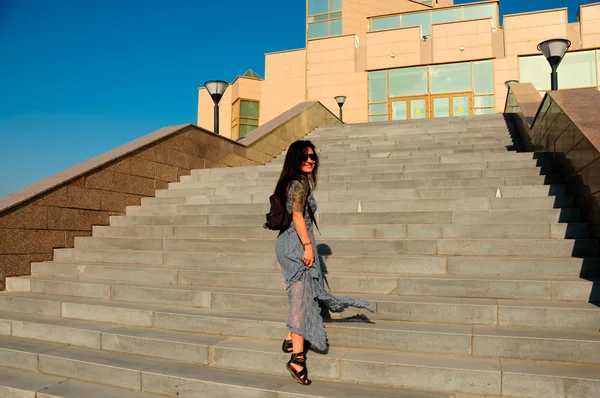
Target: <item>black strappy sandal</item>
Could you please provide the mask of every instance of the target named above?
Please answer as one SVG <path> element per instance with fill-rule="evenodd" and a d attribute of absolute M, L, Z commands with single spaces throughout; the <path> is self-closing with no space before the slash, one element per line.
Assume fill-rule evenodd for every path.
<path fill-rule="evenodd" d="M 286 367 L 290 373 L 293 378 L 300 384 L 308 386 L 313 382 L 308 378 L 308 371 L 306 365 L 305 357 L 304 353 L 292 353 L 290 361 L 287 363 Z M 297 371 L 291 364 L 297 365 L 302 367 L 300 371 Z"/>
<path fill-rule="evenodd" d="M 290 340 L 284 339 L 282 345 L 282 351 L 285 353 L 292 353 L 293 349 L 293 344 L 291 338 Z"/>

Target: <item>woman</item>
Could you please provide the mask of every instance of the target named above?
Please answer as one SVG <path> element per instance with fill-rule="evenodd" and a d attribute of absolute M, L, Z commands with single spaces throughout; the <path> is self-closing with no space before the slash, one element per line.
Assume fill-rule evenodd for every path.
<path fill-rule="evenodd" d="M 301 140 L 293 143 L 288 149 L 281 174 L 274 193 L 286 201 L 287 211 L 292 214 L 292 222 L 288 229 L 279 234 L 276 245 L 276 253 L 286 283 L 290 307 L 287 323 L 288 334 L 282 345 L 282 350 L 287 353 L 291 353 L 291 358 L 286 367 L 290 373 L 300 384 L 310 385 L 306 363 L 306 353 L 309 348 L 319 352 L 326 353 L 328 348 L 325 329 L 321 315 L 320 303 L 333 312 L 340 312 L 351 306 L 375 312 L 365 300 L 345 297 L 334 297 L 324 289 L 313 230 L 314 216 L 318 206 L 311 190 L 317 186 L 318 158 L 313 143 Z"/>

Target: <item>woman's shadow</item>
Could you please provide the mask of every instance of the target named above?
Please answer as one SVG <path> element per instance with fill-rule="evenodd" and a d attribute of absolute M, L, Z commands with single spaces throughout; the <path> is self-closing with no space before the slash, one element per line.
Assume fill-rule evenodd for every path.
<path fill-rule="evenodd" d="M 320 270 L 322 276 L 321 281 L 323 288 L 333 294 L 327 279 L 328 272 L 326 264 L 326 260 L 333 254 L 331 248 L 326 244 L 321 243 L 317 245 L 317 253 L 319 258 Z M 352 316 L 339 318 L 332 318 L 328 309 L 323 304 L 319 303 L 322 318 L 324 322 L 333 323 L 350 323 L 354 322 L 376 324 L 372 321 L 364 314 L 357 314 Z"/>

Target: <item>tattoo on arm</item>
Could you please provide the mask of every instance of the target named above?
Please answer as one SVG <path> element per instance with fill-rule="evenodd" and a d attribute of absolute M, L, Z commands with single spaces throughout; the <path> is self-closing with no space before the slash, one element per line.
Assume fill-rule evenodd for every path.
<path fill-rule="evenodd" d="M 302 183 L 298 183 L 294 188 L 292 196 L 292 206 L 293 210 L 302 214 L 304 213 L 304 209 L 306 200 L 307 199 L 308 189 L 307 185 Z"/>

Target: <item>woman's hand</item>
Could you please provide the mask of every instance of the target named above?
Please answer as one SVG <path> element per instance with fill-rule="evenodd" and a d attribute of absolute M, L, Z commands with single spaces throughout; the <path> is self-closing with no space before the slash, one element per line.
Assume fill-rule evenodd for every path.
<path fill-rule="evenodd" d="M 313 244 L 309 244 L 305 246 L 305 249 L 304 254 L 302 258 L 302 262 L 309 267 L 312 267 L 314 263 L 314 253 L 312 245 Z"/>

